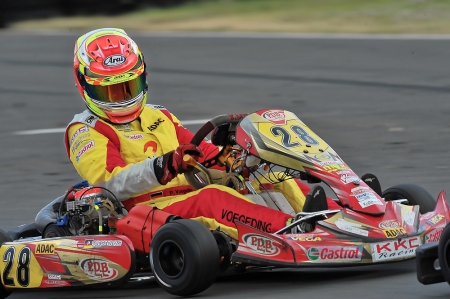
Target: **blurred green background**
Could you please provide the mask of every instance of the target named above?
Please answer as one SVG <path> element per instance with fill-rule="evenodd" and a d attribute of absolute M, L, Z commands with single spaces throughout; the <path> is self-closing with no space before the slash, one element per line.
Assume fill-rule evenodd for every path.
<path fill-rule="evenodd" d="M 371 33 L 428 33 L 445 34 L 450 33 L 450 0 L 193 0 L 189 1 L 177 0 L 50 0 L 2 0 L 2 22 L 4 27 L 24 29 L 89 29 L 101 27 L 118 27 L 126 29 L 153 31 L 232 31 L 277 32 Z"/>

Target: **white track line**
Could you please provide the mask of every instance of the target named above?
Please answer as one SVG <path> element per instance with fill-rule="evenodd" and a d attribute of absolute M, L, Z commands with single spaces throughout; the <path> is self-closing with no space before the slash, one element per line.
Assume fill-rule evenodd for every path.
<path fill-rule="evenodd" d="M 18 131 L 11 133 L 14 135 L 33 135 L 42 134 L 59 133 L 63 133 L 65 132 L 65 128 L 53 128 L 49 129 L 44 129 L 32 130 Z M 181 121 L 182 125 L 186 126 L 189 125 L 194 125 L 203 124 L 210 120 L 211 119 L 201 119 L 197 120 L 191 120 Z"/>
<path fill-rule="evenodd" d="M 450 34 L 370 34 L 348 33 L 287 33 L 241 32 L 195 32 L 163 31 L 159 32 L 155 31 L 129 31 L 131 36 L 137 36 L 157 38 L 157 37 L 170 38 L 232 38 L 255 39 L 319 39 L 328 40 L 332 39 L 355 40 L 450 40 Z M 72 31 L 64 30 L 29 30 L 8 29 L 0 31 L 0 35 L 24 35 L 57 36 L 79 36 L 86 32 L 79 30 Z"/>

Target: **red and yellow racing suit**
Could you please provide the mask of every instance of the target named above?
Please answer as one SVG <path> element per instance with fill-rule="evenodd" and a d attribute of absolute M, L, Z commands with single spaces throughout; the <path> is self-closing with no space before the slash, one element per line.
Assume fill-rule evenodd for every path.
<path fill-rule="evenodd" d="M 238 238 L 234 222 L 239 221 L 270 233 L 283 228 L 287 220 L 292 216 L 254 203 L 233 189 L 215 184 L 196 191 L 186 182 L 184 175 L 179 175 L 166 185 L 160 185 L 155 176 L 153 168 L 153 159 L 175 149 L 181 144 L 190 143 L 193 135 L 190 131 L 183 127 L 178 119 L 162 106 L 147 104 L 138 118 L 128 124 L 113 124 L 100 119 L 88 110 L 75 116 L 66 129 L 65 143 L 68 155 L 80 176 L 93 185 L 104 187 L 111 191 L 128 209 L 139 203 L 145 203 L 182 217 L 195 219 L 214 229 L 219 226 L 233 237 Z M 278 185 L 296 212 L 301 211 L 305 198 L 295 180 L 290 180 Z M 218 147 L 203 140 L 200 146 L 204 153 L 203 160 L 211 158 L 218 154 Z"/>

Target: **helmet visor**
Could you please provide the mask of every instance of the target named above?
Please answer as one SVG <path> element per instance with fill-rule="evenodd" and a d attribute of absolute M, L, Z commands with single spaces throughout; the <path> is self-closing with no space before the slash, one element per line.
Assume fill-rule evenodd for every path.
<path fill-rule="evenodd" d="M 114 103 L 128 100 L 132 99 L 136 97 L 144 91 L 146 87 L 146 76 L 145 72 L 133 79 L 128 81 L 105 86 L 97 85 L 85 84 L 86 92 L 91 98 L 97 101 L 107 103 Z"/>

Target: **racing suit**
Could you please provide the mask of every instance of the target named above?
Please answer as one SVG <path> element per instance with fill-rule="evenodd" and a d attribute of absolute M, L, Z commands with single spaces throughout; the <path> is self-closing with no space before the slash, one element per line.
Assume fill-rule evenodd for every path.
<path fill-rule="evenodd" d="M 162 106 L 147 104 L 138 118 L 130 123 L 122 124 L 113 124 L 100 119 L 88 110 L 76 115 L 67 127 L 65 137 L 66 150 L 70 159 L 80 176 L 93 185 L 104 187 L 109 190 L 129 209 L 140 203 L 151 205 L 178 216 L 198 220 L 214 230 L 219 226 L 232 237 L 238 238 L 234 223 L 237 220 L 270 233 L 283 228 L 292 216 L 254 203 L 233 189 L 217 185 L 209 186 L 196 191 L 187 183 L 183 174 L 179 175 L 166 185 L 160 185 L 155 176 L 153 166 L 153 159 L 175 149 L 181 144 L 189 143 L 194 135 L 181 125 L 179 120 Z M 305 197 L 294 181 L 284 184 L 290 195 L 285 197 L 293 203 L 294 210 L 301 211 Z M 203 141 L 200 146 L 205 155 L 200 161 L 214 157 L 220 152 L 214 144 Z"/>

